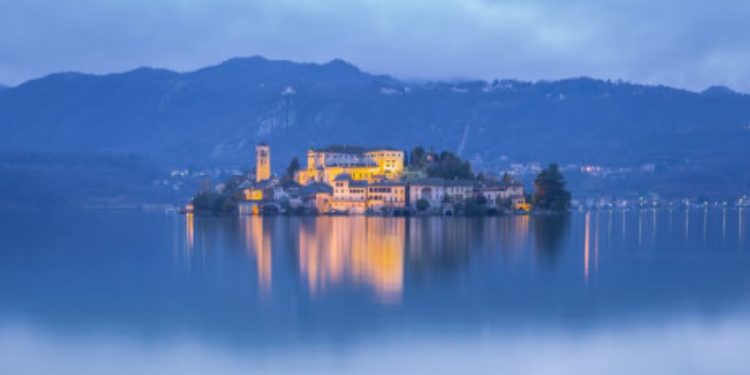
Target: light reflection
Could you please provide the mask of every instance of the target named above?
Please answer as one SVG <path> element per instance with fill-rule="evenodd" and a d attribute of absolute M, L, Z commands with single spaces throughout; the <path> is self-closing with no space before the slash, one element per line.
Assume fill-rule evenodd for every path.
<path fill-rule="evenodd" d="M 738 240 L 740 248 L 741 249 L 742 249 L 742 245 L 744 241 L 744 236 L 743 215 L 743 207 L 740 207 L 738 211 Z"/>
<path fill-rule="evenodd" d="M 638 245 L 640 246 L 642 245 L 642 241 L 643 221 L 643 213 L 642 209 L 638 209 Z"/>
<path fill-rule="evenodd" d="M 500 227 L 498 231 L 500 236 L 499 239 L 503 249 L 523 249 L 525 246 L 529 238 L 529 229 L 530 219 L 529 215 L 519 216 L 500 220 Z M 411 236 L 414 237 L 419 233 L 416 233 Z"/>
<path fill-rule="evenodd" d="M 595 222 L 594 237 L 595 235 L 594 246 L 594 269 L 596 273 L 598 271 L 599 257 L 599 211 L 597 211 Z"/>
<path fill-rule="evenodd" d="M 590 247 L 590 213 L 588 210 L 585 215 L 585 219 L 584 242 L 584 277 L 587 282 L 589 278 L 589 269 Z"/>
<path fill-rule="evenodd" d="M 194 213 L 187 213 L 185 217 L 186 227 L 186 235 L 187 251 L 192 252 L 194 245 Z"/>
<path fill-rule="evenodd" d="M 349 279 L 356 284 L 370 285 L 381 302 L 395 302 L 400 301 L 403 287 L 404 261 L 405 220 L 393 220 L 371 217 L 323 217 L 307 222 L 300 228 L 299 245 L 299 271 L 306 281 L 311 295 L 316 295 L 332 285 L 342 284 Z"/>
<path fill-rule="evenodd" d="M 554 267 L 564 245 L 568 216 L 558 215 L 535 217 L 528 215 L 498 218 L 398 218 L 364 217 L 271 218 L 259 216 L 247 216 L 236 218 L 196 217 L 186 214 L 184 256 L 188 261 L 196 250 L 201 256 L 202 263 L 193 266 L 204 267 L 216 261 L 218 256 L 223 257 L 221 249 L 242 249 L 243 258 L 249 258 L 248 265 L 254 269 L 257 280 L 253 282 L 263 297 L 270 296 L 274 284 L 274 274 L 286 266 L 280 263 L 285 257 L 284 253 L 272 253 L 275 247 L 285 248 L 289 240 L 293 242 L 294 273 L 298 274 L 307 293 L 314 298 L 334 293 L 333 289 L 346 290 L 354 286 L 369 289 L 379 302 L 397 303 L 402 300 L 407 265 L 416 278 L 430 279 L 438 273 L 450 272 L 467 265 L 473 257 L 489 255 L 482 251 L 497 252 L 504 260 L 523 261 L 526 256 L 523 251 L 531 246 L 535 248 L 534 256 L 543 266 Z M 589 229 L 588 240 L 593 242 L 594 264 L 598 266 L 599 236 L 597 223 L 597 233 L 593 239 Z M 272 241 L 281 241 L 273 247 Z"/>
<path fill-rule="evenodd" d="M 258 286 L 263 296 L 267 296 L 271 294 L 272 272 L 272 248 L 270 235 L 264 229 L 264 225 L 263 218 L 259 216 L 251 216 L 247 217 L 243 217 L 244 225 L 245 244 L 247 252 L 255 257 L 258 281 Z"/>
<path fill-rule="evenodd" d="M 671 235 L 673 231 L 673 210 L 674 209 L 670 208 L 668 210 L 668 219 L 669 233 L 671 237 Z"/>
<path fill-rule="evenodd" d="M 705 208 L 703 212 L 703 239 L 702 237 L 703 241 L 704 246 L 705 246 L 707 238 L 708 218 L 708 208 Z"/>

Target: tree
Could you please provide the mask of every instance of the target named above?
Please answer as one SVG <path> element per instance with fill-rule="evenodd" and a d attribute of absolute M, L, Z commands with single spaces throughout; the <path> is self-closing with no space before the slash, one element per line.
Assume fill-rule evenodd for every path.
<path fill-rule="evenodd" d="M 426 153 L 423 147 L 417 146 L 412 150 L 410 158 L 410 165 L 417 167 L 423 167 L 426 163 Z"/>
<path fill-rule="evenodd" d="M 426 170 L 429 177 L 441 178 L 450 180 L 457 179 L 474 179 L 474 175 L 469 162 L 463 160 L 451 152 L 443 151 L 432 164 L 429 165 Z"/>
<path fill-rule="evenodd" d="M 476 204 L 480 205 L 481 206 L 485 206 L 488 202 L 487 198 L 483 195 L 479 194 L 481 195 L 477 195 L 474 199 Z"/>
<path fill-rule="evenodd" d="M 194 197 L 192 201 L 195 212 L 199 213 L 218 214 L 235 213 L 239 198 L 233 194 L 221 194 L 209 191 L 199 193 Z"/>
<path fill-rule="evenodd" d="M 498 201 L 497 206 L 502 209 L 506 211 L 512 211 L 513 207 L 513 203 L 512 199 L 508 198 L 503 198 Z"/>
<path fill-rule="evenodd" d="M 488 202 L 485 196 L 480 194 L 465 200 L 464 202 L 464 213 L 468 215 L 487 215 L 487 204 Z"/>
<path fill-rule="evenodd" d="M 565 189 L 566 181 L 560 172 L 557 164 L 551 164 L 548 168 L 543 170 L 536 178 L 534 182 L 535 191 L 532 200 L 534 207 L 540 209 L 554 211 L 565 211 L 570 207 L 571 193 Z"/>
<path fill-rule="evenodd" d="M 289 181 L 293 181 L 294 179 L 295 172 L 296 172 L 301 169 L 299 161 L 296 157 L 293 157 L 287 167 L 286 172 L 284 178 Z"/>
<path fill-rule="evenodd" d="M 429 209 L 431 207 L 430 206 L 429 202 L 425 199 L 420 199 L 416 201 L 416 209 L 419 211 L 425 211 Z"/>

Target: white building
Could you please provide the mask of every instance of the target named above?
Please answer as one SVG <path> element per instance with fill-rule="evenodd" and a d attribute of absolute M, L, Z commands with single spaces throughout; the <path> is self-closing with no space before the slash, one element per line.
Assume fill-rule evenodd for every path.
<path fill-rule="evenodd" d="M 432 209 L 441 207 L 443 203 L 450 201 L 456 202 L 461 201 L 474 196 L 477 186 L 475 181 L 467 180 L 446 180 L 435 178 L 413 180 L 409 184 L 409 206 L 416 208 L 416 202 L 422 199 L 426 200 Z"/>

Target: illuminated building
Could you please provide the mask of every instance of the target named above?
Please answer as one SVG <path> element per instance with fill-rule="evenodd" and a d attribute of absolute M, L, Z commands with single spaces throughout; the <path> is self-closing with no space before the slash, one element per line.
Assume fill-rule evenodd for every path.
<path fill-rule="evenodd" d="M 270 179 L 271 175 L 270 156 L 270 146 L 264 143 L 262 143 L 256 146 L 256 182 L 261 182 Z"/>
<path fill-rule="evenodd" d="M 331 206 L 332 210 L 336 211 L 352 213 L 365 213 L 367 206 L 367 182 L 363 181 L 353 180 L 349 174 L 340 174 L 335 179 L 333 183 L 333 192 L 331 202 Z"/>
<path fill-rule="evenodd" d="M 387 207 L 394 208 L 402 208 L 406 206 L 406 185 L 402 183 L 394 181 L 382 181 L 369 184 L 367 188 L 367 207 L 370 209 L 378 209 Z"/>
<path fill-rule="evenodd" d="M 528 211 L 530 207 L 525 200 L 523 183 L 512 180 L 503 183 L 486 185 L 480 188 L 480 192 L 487 200 L 490 205 L 500 205 L 502 201 L 509 200 L 512 208 L 518 210 Z"/>
<path fill-rule="evenodd" d="M 309 149 L 307 156 L 307 164 L 306 168 L 295 173 L 295 181 L 302 185 L 306 185 L 312 182 L 320 182 L 332 185 L 339 174 L 348 174 L 353 180 L 371 182 L 382 180 L 394 180 L 400 178 L 404 169 L 404 151 L 392 149 L 381 149 L 369 151 L 352 151 L 341 148 L 329 148 L 327 149 Z"/>
<path fill-rule="evenodd" d="M 258 188 L 250 188 L 243 190 L 243 194 L 246 201 L 259 201 L 263 200 L 263 190 Z"/>
<path fill-rule="evenodd" d="M 349 174 L 339 174 L 333 182 L 333 192 L 327 197 L 323 195 L 316 197 L 316 207 L 319 212 L 327 212 L 331 211 L 358 214 L 365 213 L 368 209 L 373 210 L 380 210 L 386 208 L 403 208 L 406 204 L 406 187 L 404 183 L 393 181 L 382 181 L 370 183 L 369 184 L 365 181 L 355 180 Z"/>
<path fill-rule="evenodd" d="M 244 200 L 238 203 L 238 213 L 241 215 L 259 215 L 261 212 L 261 206 L 264 196 L 264 190 L 258 187 L 254 187 L 252 188 L 247 188 L 243 190 L 243 196 Z"/>

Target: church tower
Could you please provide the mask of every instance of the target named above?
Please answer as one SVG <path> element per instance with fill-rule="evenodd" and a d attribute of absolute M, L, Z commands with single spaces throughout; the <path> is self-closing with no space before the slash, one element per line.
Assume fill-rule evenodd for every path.
<path fill-rule="evenodd" d="M 256 146 L 256 182 L 259 182 L 270 179 L 271 175 L 270 162 L 270 146 L 265 143 L 261 143 Z"/>

